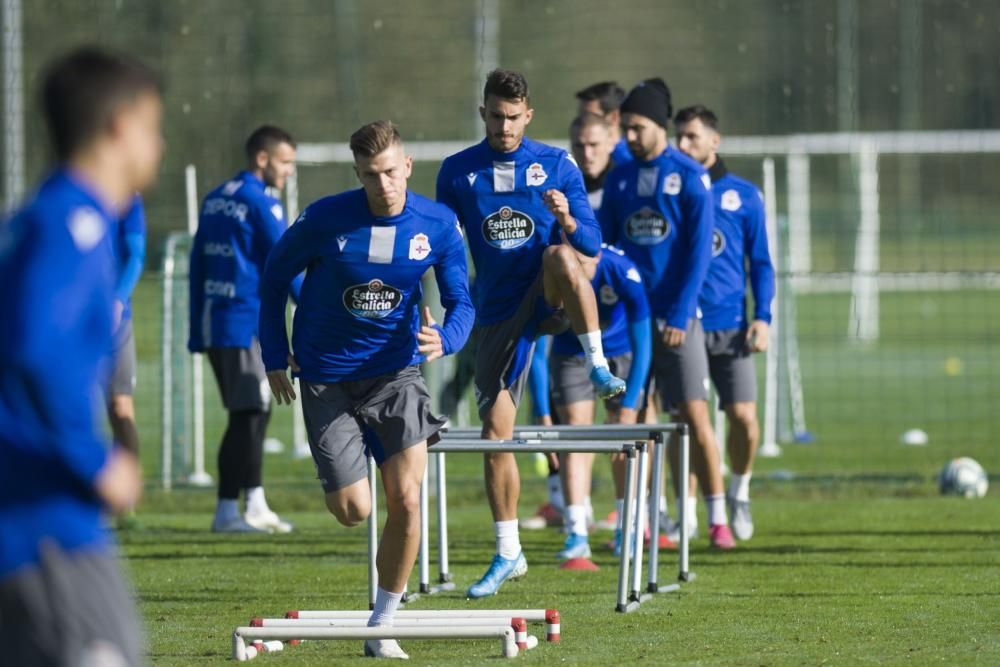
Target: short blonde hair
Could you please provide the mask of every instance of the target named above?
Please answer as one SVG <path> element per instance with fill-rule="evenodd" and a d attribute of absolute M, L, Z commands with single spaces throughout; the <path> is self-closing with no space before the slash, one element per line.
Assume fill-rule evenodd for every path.
<path fill-rule="evenodd" d="M 393 145 L 402 143 L 401 137 L 395 124 L 388 120 L 380 120 L 364 125 L 351 135 L 349 145 L 354 157 L 374 157 Z"/>

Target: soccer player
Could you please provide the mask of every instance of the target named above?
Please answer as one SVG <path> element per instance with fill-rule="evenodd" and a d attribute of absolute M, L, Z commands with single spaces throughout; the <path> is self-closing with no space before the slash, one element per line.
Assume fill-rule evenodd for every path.
<path fill-rule="evenodd" d="M 371 504 L 365 451 L 370 452 L 380 467 L 388 515 L 377 556 L 379 584 L 369 626 L 391 625 L 420 545 L 419 489 L 425 472 L 428 440 L 434 441 L 445 420 L 431 413 L 431 399 L 418 366 L 459 350 L 467 340 L 475 316 L 469 295 L 465 247 L 455 214 L 446 207 L 406 190 L 413 166 L 395 126 L 386 120 L 362 126 L 349 140 L 362 188 L 318 200 L 309 206 L 275 246 L 268 261 L 263 280 L 260 328 L 263 359 L 276 401 L 287 404 L 296 397 L 286 369 L 299 378 L 309 443 L 329 511 L 345 526 L 355 526 L 369 516 Z M 424 325 L 420 325 L 421 278 L 432 266 L 446 313 L 443 327 L 435 324 L 425 306 Z M 289 350 L 284 317 L 288 283 L 304 269 L 306 274 L 293 327 L 292 355 Z M 407 658 L 395 641 L 366 641 L 366 656 Z"/>
<path fill-rule="evenodd" d="M 731 475 L 727 501 L 732 529 L 737 539 L 748 540 L 754 535 L 749 490 L 753 461 L 759 440 L 759 426 L 757 417 L 755 369 L 751 354 L 767 350 L 772 301 L 775 293 L 775 276 L 769 253 L 762 194 L 752 183 L 729 172 L 718 152 L 721 139 L 717 116 L 704 106 L 698 105 L 680 110 L 674 118 L 678 148 L 707 168 L 712 182 L 715 222 L 712 247 L 713 257 L 699 299 L 711 377 L 728 419 L 727 451 L 730 459 Z M 746 264 L 749 269 L 754 304 L 753 319 L 748 321 L 746 302 Z"/>
<path fill-rule="evenodd" d="M 0 644 L 5 665 L 142 665 L 142 648 L 137 611 L 119 567 L 116 551 L 101 515 L 105 511 L 120 512 L 136 504 L 142 489 L 141 469 L 134 453 L 118 445 L 109 450 L 95 418 L 108 377 L 115 310 L 117 268 L 111 243 L 121 212 L 155 179 L 162 152 L 160 84 L 149 70 L 130 59 L 88 47 L 63 56 L 47 68 L 42 83 L 41 108 L 58 163 L 21 210 L 0 226 L 0 283 L 5 291 L 0 303 Z"/>
<path fill-rule="evenodd" d="M 437 199 L 454 210 L 465 229 L 476 271 L 477 347 L 476 387 L 479 412 L 483 421 L 482 438 L 510 439 L 536 335 L 564 330 L 566 318 L 582 343 L 588 375 L 602 399 L 625 391 L 625 383 L 611 374 L 603 353 L 595 297 L 574 249 L 593 257 L 600 249 L 600 230 L 587 199 L 580 172 L 566 152 L 525 138 L 525 129 L 533 116 L 525 76 L 507 69 L 490 72 L 484 87 L 484 105 L 479 109 L 487 130 L 484 141 L 444 160 L 438 176 Z M 520 481 L 513 453 L 485 455 L 486 489 L 494 519 L 498 551 L 485 575 L 467 591 L 470 599 L 494 594 L 505 580 L 522 576 L 528 571 L 518 536 L 517 509 Z"/>
<path fill-rule="evenodd" d="M 138 435 L 136 427 L 133 396 L 136 385 L 136 348 L 131 313 L 131 295 L 141 275 L 145 256 L 146 240 L 145 214 L 141 196 L 135 195 L 111 239 L 117 265 L 113 319 L 115 328 L 113 338 L 113 368 L 108 389 L 108 413 L 114 441 L 138 456 Z M 132 528 L 138 526 L 133 510 L 129 510 L 119 518 L 119 528 Z"/>
<path fill-rule="evenodd" d="M 636 424 L 651 358 L 649 307 L 639 270 L 619 249 L 605 245 L 597 258 L 581 258 L 581 263 L 597 297 L 603 347 L 615 374 L 627 376 L 627 391 L 622 395 L 606 400 L 607 423 Z M 552 397 L 561 424 L 590 425 L 594 421 L 595 391 L 586 376 L 582 349 L 572 334 L 564 333 L 554 337 L 550 362 Z M 560 454 L 560 469 L 565 496 L 568 533 L 563 549 L 557 555 L 558 559 L 588 558 L 592 555 L 588 539 L 587 516 L 594 456 L 587 453 Z M 617 500 L 624 499 L 624 474 L 615 476 Z M 616 533 L 616 548 L 620 548 L 620 527 Z M 622 516 L 622 508 L 618 506 L 618 517 Z"/>
<path fill-rule="evenodd" d="M 603 116 L 584 111 L 570 125 L 570 144 L 571 152 L 582 173 L 590 204 L 595 213 L 599 211 L 603 201 L 605 177 L 615 165 L 612 156 L 615 145 L 611 127 Z"/>
<path fill-rule="evenodd" d="M 635 160 L 615 169 L 609 176 L 600 213 L 605 240 L 621 248 L 637 264 L 644 281 L 654 323 L 654 378 L 664 406 L 676 409 L 681 419 L 688 423 L 694 444 L 692 457 L 708 508 L 711 545 L 725 550 L 736 545 L 727 521 L 723 480 L 708 408 L 708 364 L 702 328 L 696 312 L 697 301 L 711 258 L 711 241 L 714 222 L 710 179 L 704 167 L 668 144 L 667 127 L 671 114 L 670 91 L 662 79 L 654 78 L 637 84 L 622 103 L 622 127 Z"/>
<path fill-rule="evenodd" d="M 189 351 L 207 353 L 229 419 L 218 452 L 219 483 L 217 509 L 211 526 L 213 532 L 290 532 L 293 525 L 283 520 L 268 506 L 262 485 L 263 445 L 270 416 L 270 395 L 258 344 L 259 282 L 269 252 L 287 227 L 281 202 L 266 191 L 269 187 L 280 191 L 295 168 L 296 143 L 289 133 L 277 127 L 265 125 L 252 132 L 245 145 L 248 167 L 209 193 L 204 200 L 190 258 L 190 318 Z M 288 287 L 296 300 L 302 278 L 295 278 Z M 241 490 L 245 493 L 246 513 L 241 516 L 238 503 Z"/>
<path fill-rule="evenodd" d="M 593 84 L 579 91 L 575 95 L 578 101 L 578 113 L 582 115 L 588 113 L 592 113 L 604 118 L 611 132 L 611 139 L 613 147 L 612 159 L 617 164 L 623 164 L 633 159 L 632 153 L 629 151 L 627 143 L 620 130 L 620 124 L 621 116 L 620 107 L 625 97 L 625 90 L 615 82 L 610 81 Z"/>

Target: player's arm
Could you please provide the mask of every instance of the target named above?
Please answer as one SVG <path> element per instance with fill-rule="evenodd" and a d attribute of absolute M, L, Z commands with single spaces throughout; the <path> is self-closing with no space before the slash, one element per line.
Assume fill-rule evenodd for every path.
<path fill-rule="evenodd" d="M 465 345 L 471 331 L 475 317 L 475 311 L 469 294 L 467 265 L 465 247 L 456 223 L 449 246 L 434 265 L 434 272 L 445 314 L 444 325 L 436 324 L 430 316 L 429 308 L 424 310 L 424 325 L 418 335 L 418 351 L 425 355 L 425 361 L 431 361 L 442 356 L 455 353 Z"/>
<path fill-rule="evenodd" d="M 189 298 L 189 327 L 188 350 L 192 352 L 201 352 L 205 350 L 210 341 L 203 340 L 204 327 L 202 321 L 202 317 L 211 317 L 211 313 L 205 312 L 204 275 L 205 275 L 204 258 L 201 237 L 204 224 L 200 223 L 193 240 L 189 260 L 189 278 L 188 282 Z"/>
<path fill-rule="evenodd" d="M 549 189 L 544 194 L 544 200 L 547 207 L 556 218 L 565 233 L 570 245 L 583 254 L 593 258 L 599 253 L 601 244 L 601 231 L 589 202 L 581 173 L 567 156 L 563 156 L 558 163 L 559 182 L 562 189 Z"/>
<path fill-rule="evenodd" d="M 258 328 L 262 358 L 271 388 L 277 402 L 289 404 L 295 397 L 295 393 L 285 370 L 291 365 L 293 372 L 299 371 L 290 352 L 286 324 L 286 309 L 290 282 L 305 270 L 315 255 L 315 241 L 311 232 L 312 226 L 300 217 L 300 222 L 293 225 L 280 237 L 269 253 L 260 282 L 260 308 Z"/>
<path fill-rule="evenodd" d="M 686 264 L 684 268 L 681 288 L 676 301 L 668 310 L 666 317 L 668 327 L 682 332 L 686 330 L 688 318 L 694 310 L 696 301 L 705 279 L 711 259 L 711 243 L 714 220 L 714 209 L 707 175 L 703 172 L 690 174 L 684 186 L 684 193 L 681 200 L 682 225 L 683 233 L 678 241 L 686 244 L 686 252 L 682 253 Z"/>
<path fill-rule="evenodd" d="M 617 220 L 617 203 L 618 189 L 609 187 L 611 173 L 606 179 L 603 200 L 600 209 L 597 213 L 597 217 L 601 232 L 603 242 L 609 245 L 616 245 L 618 240 L 618 234 L 619 228 Z"/>
<path fill-rule="evenodd" d="M 769 342 L 769 326 L 772 318 L 771 306 L 775 293 L 775 271 L 769 252 L 765 213 L 761 196 L 758 192 L 747 205 L 747 215 L 744 222 L 746 227 L 744 233 L 750 270 L 750 280 L 754 298 L 754 310 L 753 321 L 748 329 L 747 338 L 751 351 L 758 352 L 766 350 Z"/>
<path fill-rule="evenodd" d="M 632 362 L 626 382 L 626 391 L 622 401 L 622 408 L 630 410 L 637 414 L 640 407 L 639 400 L 649 372 L 652 356 L 651 327 L 648 301 L 637 269 L 630 267 L 620 290 L 620 297 L 624 305 L 629 337 L 632 353 Z"/>
<path fill-rule="evenodd" d="M 255 222 L 256 226 L 255 240 L 256 246 L 255 259 L 261 274 L 263 272 L 268 256 L 275 245 L 287 229 L 283 217 L 279 219 L 269 208 L 270 201 L 259 202 L 256 208 Z M 297 302 L 299 300 L 303 278 L 302 274 L 297 274 L 290 279 L 286 287 L 290 296 Z"/>
<path fill-rule="evenodd" d="M 134 455 L 120 452 L 109 453 L 97 434 L 91 398 L 97 373 L 96 360 L 80 358 L 76 337 L 82 312 L 97 300 L 110 309 L 113 285 L 101 286 L 99 282 L 106 269 L 107 239 L 82 251 L 68 238 L 49 238 L 30 232 L 21 242 L 26 257 L 32 257 L 11 282 L 20 286 L 18 292 L 8 294 L 0 313 L 3 324 L 4 354 L 3 365 L 11 369 L 13 381 L 20 386 L 14 395 L 31 406 L 46 430 L 51 461 L 116 512 L 137 501 L 141 490 L 141 479 Z M 37 250 L 42 243 L 48 248 L 44 253 Z M 111 345 L 111 332 L 107 330 L 107 344 Z"/>
<path fill-rule="evenodd" d="M 548 351 L 551 336 L 541 336 L 536 341 L 529 369 L 528 381 L 532 400 L 532 410 L 537 423 L 545 423 L 551 420 L 551 409 L 549 397 L 549 370 L 548 365 L 549 355 Z"/>
<path fill-rule="evenodd" d="M 464 223 L 457 193 L 455 187 L 449 160 L 445 160 L 438 172 L 436 183 L 436 201 L 450 208 L 456 215 L 460 224 Z"/>
<path fill-rule="evenodd" d="M 115 304 L 114 328 L 117 329 L 125 303 L 129 300 L 140 278 L 144 264 L 146 248 L 146 229 L 144 209 L 140 198 L 136 197 L 128 214 L 121 223 L 123 225 L 126 260 L 119 274 L 115 287 Z"/>

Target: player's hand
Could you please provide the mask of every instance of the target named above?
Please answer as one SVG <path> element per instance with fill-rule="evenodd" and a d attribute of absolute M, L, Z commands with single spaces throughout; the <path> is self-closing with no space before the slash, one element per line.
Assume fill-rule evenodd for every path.
<path fill-rule="evenodd" d="M 670 348 L 675 348 L 681 346 L 684 342 L 686 334 L 685 330 L 672 327 L 668 325 L 663 329 L 662 336 L 663 343 Z"/>
<path fill-rule="evenodd" d="M 555 189 L 549 189 L 543 195 L 543 200 L 547 208 L 555 217 L 566 233 L 571 234 L 576 230 L 577 223 L 570 213 L 568 198 L 560 191 Z"/>
<path fill-rule="evenodd" d="M 425 355 L 425 362 L 431 362 L 443 356 L 443 345 L 439 330 L 432 326 L 436 323 L 432 316 L 429 308 L 425 306 L 423 310 L 423 325 L 417 334 L 418 344 L 418 351 Z"/>
<path fill-rule="evenodd" d="M 137 457 L 132 453 L 117 446 L 110 454 L 104 466 L 98 474 L 95 483 L 95 489 L 99 497 L 112 513 L 117 514 L 133 508 L 138 502 L 142 492 L 142 478 L 140 466 Z"/>
<path fill-rule="evenodd" d="M 748 348 L 751 352 L 762 352 L 767 350 L 769 342 L 769 324 L 761 320 L 754 320 L 748 329 L 746 340 Z"/>
<path fill-rule="evenodd" d="M 118 330 L 122 320 L 125 306 L 121 300 L 115 299 L 113 303 L 112 333 Z"/>
<path fill-rule="evenodd" d="M 623 407 L 618 408 L 617 415 L 617 420 L 615 423 L 628 425 L 637 424 L 638 412 L 635 408 Z"/>
<path fill-rule="evenodd" d="M 267 373 L 267 378 L 272 394 L 279 405 L 285 404 L 289 405 L 296 399 L 296 395 L 293 384 L 286 370 L 275 370 Z M 297 373 L 301 370 L 296 361 L 293 355 L 289 355 L 287 359 L 289 366 L 292 371 Z"/>

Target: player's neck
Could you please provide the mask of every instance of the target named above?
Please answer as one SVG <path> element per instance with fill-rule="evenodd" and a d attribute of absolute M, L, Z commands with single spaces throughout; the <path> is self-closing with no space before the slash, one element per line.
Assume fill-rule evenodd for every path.
<path fill-rule="evenodd" d="M 66 163 L 67 169 L 88 186 L 103 204 L 115 210 L 123 210 L 134 194 L 134 189 L 121 162 L 106 150 L 97 147 L 72 157 Z"/>
<path fill-rule="evenodd" d="M 706 170 L 710 170 L 714 166 L 718 160 L 717 153 L 711 153 L 707 156 L 706 160 L 702 163 Z"/>
<path fill-rule="evenodd" d="M 388 204 L 368 198 L 368 207 L 373 216 L 380 217 L 392 217 L 400 215 L 405 209 L 408 193 L 407 191 L 400 200 L 392 204 Z"/>

